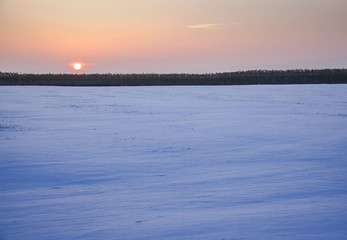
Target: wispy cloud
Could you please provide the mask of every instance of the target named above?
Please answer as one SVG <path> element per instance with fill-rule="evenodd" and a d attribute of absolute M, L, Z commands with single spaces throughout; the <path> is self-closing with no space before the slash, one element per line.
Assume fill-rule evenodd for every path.
<path fill-rule="evenodd" d="M 213 23 L 211 24 L 203 24 L 193 25 L 187 26 L 188 28 L 199 29 L 210 29 L 217 28 L 215 27 L 222 25 L 217 23 Z"/>
<path fill-rule="evenodd" d="M 225 26 L 238 24 L 240 23 L 207 23 L 209 24 L 205 24 L 191 25 L 186 27 L 188 28 L 197 29 L 201 29 L 210 30 Z"/>

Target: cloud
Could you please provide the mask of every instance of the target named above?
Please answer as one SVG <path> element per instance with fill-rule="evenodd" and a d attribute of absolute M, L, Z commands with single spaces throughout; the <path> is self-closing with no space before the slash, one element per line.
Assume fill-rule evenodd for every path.
<path fill-rule="evenodd" d="M 193 25 L 187 26 L 188 28 L 197 29 L 213 29 L 223 24 L 216 23 L 212 23 L 210 24 L 205 24 Z"/>
<path fill-rule="evenodd" d="M 196 29 L 201 29 L 210 30 L 218 28 L 227 26 L 232 25 L 241 24 L 239 23 L 234 22 L 232 23 L 215 23 L 203 24 L 193 25 L 187 26 L 187 28 Z"/>

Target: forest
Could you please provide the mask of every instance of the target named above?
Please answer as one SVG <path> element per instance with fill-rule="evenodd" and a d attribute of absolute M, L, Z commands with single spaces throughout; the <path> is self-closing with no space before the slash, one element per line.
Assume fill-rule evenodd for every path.
<path fill-rule="evenodd" d="M 55 86 L 158 86 L 181 85 L 249 85 L 272 84 L 338 84 L 347 83 L 347 69 L 333 69 L 305 70 L 300 69 L 296 70 L 257 70 L 217 73 L 195 74 L 140 74 L 32 74 L 5 72 L 0 72 L 0 85 L 32 85 Z"/>

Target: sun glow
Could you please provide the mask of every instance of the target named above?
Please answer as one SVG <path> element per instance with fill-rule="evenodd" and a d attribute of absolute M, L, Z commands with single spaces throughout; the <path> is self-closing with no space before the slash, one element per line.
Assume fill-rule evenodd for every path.
<path fill-rule="evenodd" d="M 74 63 L 73 66 L 74 70 L 76 70 L 77 71 L 82 69 L 82 64 L 80 63 Z"/>

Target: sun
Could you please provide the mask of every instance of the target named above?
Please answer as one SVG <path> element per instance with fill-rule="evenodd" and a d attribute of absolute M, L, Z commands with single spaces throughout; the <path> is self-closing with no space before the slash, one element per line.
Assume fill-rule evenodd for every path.
<path fill-rule="evenodd" d="M 74 63 L 73 66 L 73 68 L 77 71 L 82 69 L 82 64 L 80 63 Z"/>

